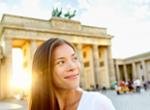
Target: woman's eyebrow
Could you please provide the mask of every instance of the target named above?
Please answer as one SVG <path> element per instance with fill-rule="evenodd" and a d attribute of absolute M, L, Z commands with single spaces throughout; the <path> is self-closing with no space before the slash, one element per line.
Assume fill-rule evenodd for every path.
<path fill-rule="evenodd" d="M 55 61 L 65 59 L 65 57 L 59 57 L 54 59 Z M 72 57 L 77 55 L 76 54 L 75 52 L 72 54 L 71 55 Z"/>
<path fill-rule="evenodd" d="M 57 57 L 59 58 L 54 59 L 55 61 L 65 59 L 65 57 Z"/>
<path fill-rule="evenodd" d="M 71 56 L 76 56 L 76 55 L 75 51 Z"/>

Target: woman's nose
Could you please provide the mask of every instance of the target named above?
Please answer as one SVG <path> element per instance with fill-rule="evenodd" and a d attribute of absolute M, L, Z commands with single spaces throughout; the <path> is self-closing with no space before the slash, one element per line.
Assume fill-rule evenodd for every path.
<path fill-rule="evenodd" d="M 70 70 L 72 71 L 73 70 L 77 67 L 76 66 L 75 62 L 71 61 L 69 61 L 67 65 L 67 70 L 71 71 Z"/>

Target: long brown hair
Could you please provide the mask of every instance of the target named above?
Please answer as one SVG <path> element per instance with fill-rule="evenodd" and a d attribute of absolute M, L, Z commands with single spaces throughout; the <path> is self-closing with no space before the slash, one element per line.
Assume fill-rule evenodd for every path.
<path fill-rule="evenodd" d="M 60 110 L 59 104 L 55 94 L 55 88 L 53 82 L 53 61 L 52 54 L 55 48 L 63 44 L 67 44 L 68 45 L 74 49 L 74 51 L 76 51 L 73 45 L 66 41 L 62 39 L 56 38 L 51 38 L 42 44 L 36 51 L 33 58 L 32 73 L 32 83 L 31 94 L 29 104 L 29 110 Z"/>

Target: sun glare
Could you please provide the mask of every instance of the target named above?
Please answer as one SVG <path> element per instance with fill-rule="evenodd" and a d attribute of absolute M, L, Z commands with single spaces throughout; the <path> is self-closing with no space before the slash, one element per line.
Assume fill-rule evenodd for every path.
<path fill-rule="evenodd" d="M 23 68 L 23 54 L 21 49 L 19 48 L 14 48 L 13 50 L 12 59 L 13 69 L 13 73 L 11 83 L 11 87 L 16 90 L 13 91 L 17 91 L 17 90 L 26 92 L 29 88 L 30 90 L 31 80 L 30 74 L 25 71 L 25 68 Z"/>

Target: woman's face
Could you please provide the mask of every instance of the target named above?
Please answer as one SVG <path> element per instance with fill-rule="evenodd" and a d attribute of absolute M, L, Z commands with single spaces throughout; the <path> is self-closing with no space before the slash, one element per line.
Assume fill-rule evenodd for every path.
<path fill-rule="evenodd" d="M 65 44 L 64 44 L 62 45 L 61 45 L 57 47 L 56 48 L 53 53 L 54 63 L 54 70 L 53 72 L 54 83 L 56 87 L 56 88 L 63 89 L 74 89 L 78 87 L 79 87 L 80 72 L 81 66 L 77 55 L 73 49 L 69 45 Z"/>

